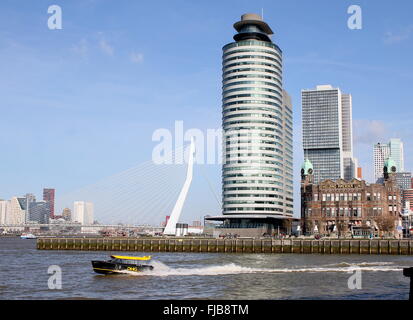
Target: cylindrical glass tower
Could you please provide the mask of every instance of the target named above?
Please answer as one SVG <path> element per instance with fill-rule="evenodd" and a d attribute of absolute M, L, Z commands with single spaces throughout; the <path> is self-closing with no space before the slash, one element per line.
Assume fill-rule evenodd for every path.
<path fill-rule="evenodd" d="M 229 43 L 223 47 L 223 143 L 224 149 L 223 174 L 223 215 L 231 215 L 258 214 L 292 216 L 292 112 L 289 98 L 282 88 L 282 50 L 272 42 L 269 36 L 273 33 L 270 27 L 257 14 L 245 14 L 234 26 L 238 33 L 234 37 L 235 42 Z"/>

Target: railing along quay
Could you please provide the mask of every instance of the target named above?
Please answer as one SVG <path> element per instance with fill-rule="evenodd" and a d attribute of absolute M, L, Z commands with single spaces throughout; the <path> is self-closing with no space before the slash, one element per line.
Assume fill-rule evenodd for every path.
<path fill-rule="evenodd" d="M 339 239 L 325 240 L 285 239 L 281 240 L 271 239 L 216 239 L 194 238 L 190 239 L 184 238 L 49 238 L 46 237 L 37 239 L 37 249 L 42 250 L 74 250 L 97 251 L 125 251 L 148 252 L 205 252 L 228 253 L 287 253 L 318 254 L 376 254 L 409 255 L 413 255 L 413 240 L 367 240 L 357 239 L 343 240 Z"/>

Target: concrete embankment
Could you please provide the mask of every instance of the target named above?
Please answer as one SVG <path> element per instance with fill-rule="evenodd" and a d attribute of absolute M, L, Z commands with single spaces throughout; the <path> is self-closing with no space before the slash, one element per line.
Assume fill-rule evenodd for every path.
<path fill-rule="evenodd" d="M 405 255 L 413 255 L 413 240 L 333 240 L 307 240 L 297 239 L 293 240 L 287 239 L 283 240 L 265 239 L 224 239 L 186 238 L 45 238 L 37 238 L 37 249 L 42 250 L 74 250 L 97 251 L 125 251 L 148 252 L 205 252 L 228 253 L 302 253 L 306 254 L 310 253 L 319 254 L 382 254 Z"/>

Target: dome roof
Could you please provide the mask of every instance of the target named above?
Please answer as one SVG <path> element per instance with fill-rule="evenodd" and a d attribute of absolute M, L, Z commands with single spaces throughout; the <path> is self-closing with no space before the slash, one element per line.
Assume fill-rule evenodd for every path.
<path fill-rule="evenodd" d="M 310 160 L 307 158 L 304 162 L 302 166 L 302 170 L 304 170 L 304 174 L 312 174 L 313 170 L 313 166 Z M 311 172 L 308 171 L 311 169 Z"/>
<path fill-rule="evenodd" d="M 384 163 L 384 167 L 387 168 L 387 172 L 395 172 L 395 168 L 397 170 L 396 162 L 390 157 L 386 159 Z M 393 170 L 392 169 L 393 167 L 394 169 Z"/>

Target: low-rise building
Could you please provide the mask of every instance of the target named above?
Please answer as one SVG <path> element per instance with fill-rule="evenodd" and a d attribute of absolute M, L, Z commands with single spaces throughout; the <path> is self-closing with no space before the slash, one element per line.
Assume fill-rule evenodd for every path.
<path fill-rule="evenodd" d="M 307 158 L 301 170 L 302 179 L 301 186 L 301 214 L 304 234 L 314 234 L 347 236 L 352 235 L 366 236 L 375 233 L 383 235 L 398 234 L 401 224 L 402 203 L 400 189 L 396 180 L 397 169 L 394 161 L 390 158 L 385 161 L 384 170 L 384 180 L 382 184 L 368 184 L 363 180 L 355 179 L 348 181 L 342 179 L 322 181 L 318 184 L 313 183 L 313 168 L 311 163 Z"/>

